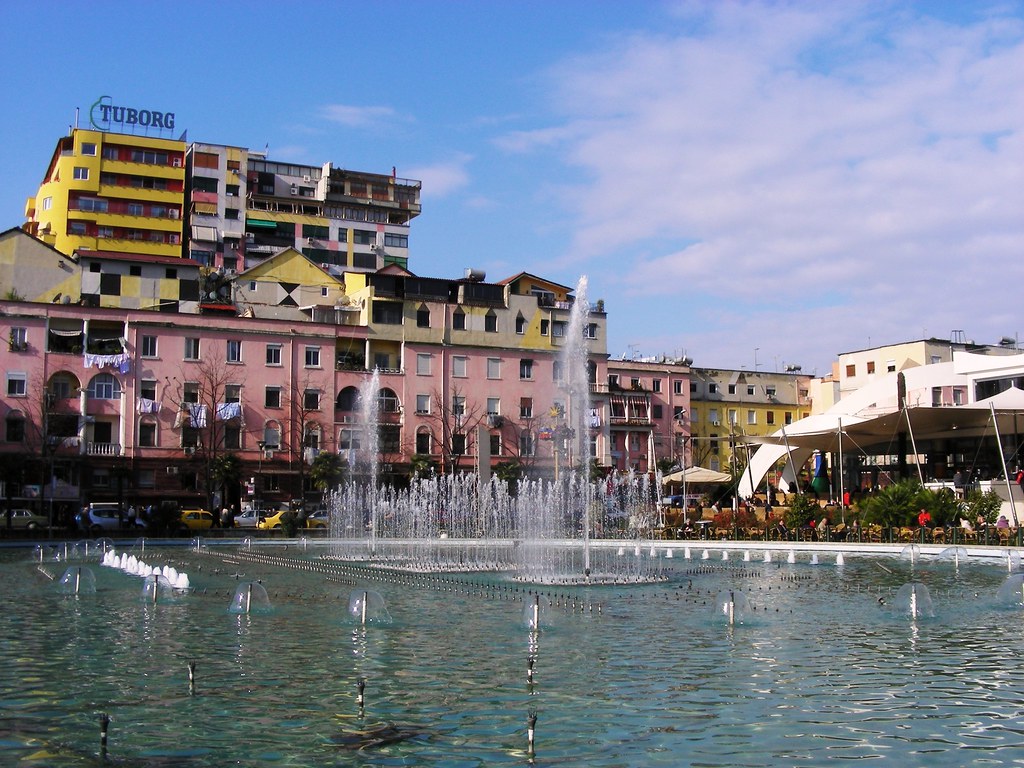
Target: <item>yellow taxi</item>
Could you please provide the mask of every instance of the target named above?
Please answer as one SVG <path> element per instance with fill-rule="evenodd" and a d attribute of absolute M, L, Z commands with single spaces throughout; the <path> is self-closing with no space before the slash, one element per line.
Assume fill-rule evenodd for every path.
<path fill-rule="evenodd" d="M 212 527 L 214 519 L 212 514 L 208 511 L 199 509 L 186 509 L 181 511 L 181 521 L 183 528 L 189 531 L 201 531 L 208 530 Z"/>

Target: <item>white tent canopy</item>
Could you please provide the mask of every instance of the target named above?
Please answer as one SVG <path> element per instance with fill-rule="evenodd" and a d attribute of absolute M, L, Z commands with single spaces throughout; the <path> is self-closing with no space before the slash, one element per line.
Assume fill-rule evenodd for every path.
<path fill-rule="evenodd" d="M 700 483 L 721 484 L 731 482 L 732 478 L 729 474 L 698 466 L 692 466 L 682 470 L 665 475 L 662 479 L 663 483 L 675 484 L 684 482 L 696 484 Z"/>

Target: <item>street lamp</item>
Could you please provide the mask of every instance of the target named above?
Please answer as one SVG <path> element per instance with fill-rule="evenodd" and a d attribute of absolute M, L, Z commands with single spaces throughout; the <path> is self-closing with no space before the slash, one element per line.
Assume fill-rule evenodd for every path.
<path fill-rule="evenodd" d="M 254 490 L 254 501 L 259 509 L 262 509 L 262 506 L 260 492 L 262 488 L 262 463 L 265 454 L 266 440 L 258 440 L 257 444 L 259 451 L 258 469 L 257 478 L 257 486 Z"/>
<path fill-rule="evenodd" d="M 48 456 L 49 472 L 48 523 L 48 538 L 52 538 L 53 534 L 54 516 L 54 499 L 56 486 L 55 473 L 55 456 L 57 448 L 62 444 L 63 438 L 58 435 L 46 435 L 45 448 Z"/>

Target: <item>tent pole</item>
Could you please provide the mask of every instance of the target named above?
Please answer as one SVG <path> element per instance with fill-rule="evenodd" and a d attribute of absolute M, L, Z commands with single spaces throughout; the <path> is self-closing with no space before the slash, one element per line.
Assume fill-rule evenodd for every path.
<path fill-rule="evenodd" d="M 907 425 L 910 436 L 912 449 L 914 453 L 920 484 L 924 486 L 923 474 L 920 461 L 918 461 L 918 455 L 913 428 L 910 422 L 909 411 L 906 404 L 905 398 L 902 402 L 902 409 Z"/>
<path fill-rule="evenodd" d="M 787 456 L 791 467 L 793 467 L 794 478 L 794 482 L 798 495 L 801 491 L 799 481 L 799 468 L 795 467 L 790 445 L 788 441 L 788 436 L 786 435 L 785 426 L 782 427 L 782 434 L 786 447 Z"/>
<path fill-rule="evenodd" d="M 843 433 L 841 418 L 840 416 L 838 420 L 839 462 L 839 503 L 841 515 L 841 520 L 845 525 L 845 489 L 843 443 L 842 439 Z"/>
<path fill-rule="evenodd" d="M 1008 497 L 1013 518 L 1013 524 L 1015 527 L 1019 525 L 1015 505 L 1006 467 L 1006 463 L 1000 436 L 995 410 L 995 404 L 990 401 L 990 409 L 998 448 Z"/>

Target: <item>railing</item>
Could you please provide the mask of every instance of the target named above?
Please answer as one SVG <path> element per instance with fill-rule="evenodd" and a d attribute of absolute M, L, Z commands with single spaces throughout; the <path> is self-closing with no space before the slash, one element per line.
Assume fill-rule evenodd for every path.
<path fill-rule="evenodd" d="M 90 456 L 121 456 L 121 444 L 88 442 L 86 448 L 86 453 Z"/>

